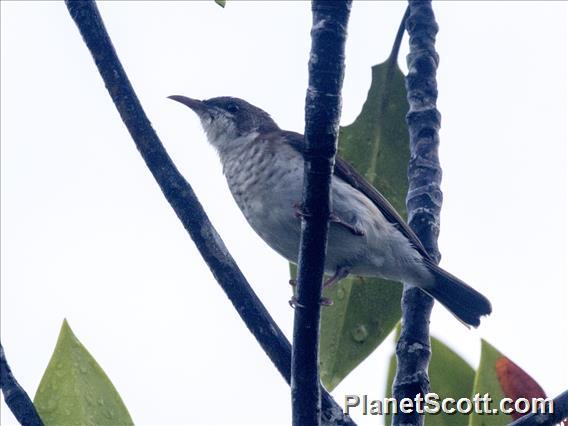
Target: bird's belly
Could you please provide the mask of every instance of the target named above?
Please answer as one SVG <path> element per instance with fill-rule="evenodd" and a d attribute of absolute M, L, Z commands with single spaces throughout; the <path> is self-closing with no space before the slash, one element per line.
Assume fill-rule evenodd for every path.
<path fill-rule="evenodd" d="M 261 179 L 243 188 L 232 186 L 231 191 L 236 201 L 253 230 L 274 250 L 290 261 L 296 263 L 299 246 L 301 221 L 297 214 L 302 189 L 300 180 L 289 174 L 281 174 L 270 179 Z"/>
<path fill-rule="evenodd" d="M 332 192 L 332 211 L 348 221 L 355 220 L 358 227 L 364 230 L 364 235 L 358 235 L 347 227 L 338 223 L 330 222 L 325 268 L 326 274 L 334 274 L 338 268 L 348 267 L 354 275 L 372 276 L 398 280 L 403 279 L 404 271 L 416 258 L 417 254 L 402 235 L 392 226 L 369 200 L 352 188 L 340 188 L 336 182 Z M 297 263 L 301 229 L 301 220 L 298 214 L 301 209 L 302 189 L 302 174 L 296 171 L 280 174 L 272 179 L 262 178 L 242 186 L 238 185 L 230 185 L 234 197 L 248 222 L 258 235 L 273 249 L 292 263 Z"/>
<path fill-rule="evenodd" d="M 237 200 L 248 222 L 258 235 L 273 249 L 292 263 L 297 263 L 300 240 L 301 228 L 300 210 L 302 187 L 298 184 L 294 191 L 290 190 L 295 186 L 293 182 L 284 182 L 290 184 L 282 186 L 288 190 L 280 191 L 275 190 L 264 193 L 262 197 L 256 197 L 255 199 Z M 354 235 L 350 230 L 331 222 L 329 230 L 325 269 L 326 274 L 333 274 L 339 267 L 361 264 L 360 259 L 366 257 L 368 250 L 366 236 Z M 362 271 L 366 272 L 365 265 L 361 265 Z"/>

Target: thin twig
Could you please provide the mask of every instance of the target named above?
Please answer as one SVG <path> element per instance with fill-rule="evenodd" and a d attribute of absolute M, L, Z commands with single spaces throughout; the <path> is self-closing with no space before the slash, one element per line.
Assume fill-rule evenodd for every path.
<path fill-rule="evenodd" d="M 406 78 L 407 96 L 410 108 L 407 118 L 409 128 L 411 157 L 408 171 L 409 187 L 407 198 L 408 221 L 411 227 L 421 240 L 431 257 L 437 262 L 441 259 L 437 244 L 439 229 L 439 216 L 442 200 L 440 185 L 442 174 L 438 158 L 440 115 L 436 107 L 437 94 L 436 73 L 439 58 L 434 48 L 436 34 L 438 30 L 430 0 L 409 0 L 410 14 L 406 22 L 406 27 L 410 37 L 410 52 L 407 58 L 409 72 Z M 403 398 L 415 398 L 418 393 L 425 395 L 429 390 L 428 366 L 431 354 L 429 336 L 429 320 L 434 300 L 418 288 L 405 285 L 402 300 L 402 328 L 396 351 L 397 357 L 397 371 L 393 387 L 393 395 L 399 401 Z M 399 413 L 393 416 L 393 425 L 423 425 L 423 416 L 414 411 L 410 413 Z"/>
<path fill-rule="evenodd" d="M 289 384 L 291 375 L 291 351 L 290 344 L 252 289 L 209 220 L 191 187 L 174 165 L 154 130 L 143 109 L 118 58 L 95 3 L 91 1 L 66 0 L 66 6 L 80 31 L 120 115 L 145 162 L 183 225 L 190 235 L 214 276 L 253 335 Z M 322 402 L 322 419 L 330 424 L 341 425 L 353 425 L 352 420 L 343 414 L 341 409 L 328 393 L 324 391 Z"/>
<path fill-rule="evenodd" d="M 345 45 L 351 0 L 330 1 L 326 0 L 313 0 L 312 5 L 312 44 L 309 63 L 309 84 L 306 97 L 305 118 L 305 140 L 304 187 L 302 203 L 305 214 L 302 223 L 298 268 L 297 301 L 294 319 L 294 333 L 292 353 L 292 424 L 298 426 L 319 424 L 320 414 L 319 344 L 320 308 L 330 209 L 330 188 L 337 143 L 341 110 L 341 92 L 344 74 Z"/>
<path fill-rule="evenodd" d="M 6 404 L 10 409 L 17 420 L 24 426 L 43 426 L 43 423 L 30 398 L 23 388 L 19 384 L 15 378 L 9 366 L 1 342 L 0 344 L 0 385 Z"/>
<path fill-rule="evenodd" d="M 401 43 L 405 32 L 406 24 L 406 20 L 408 19 L 410 12 L 410 6 L 407 6 L 404 14 L 399 26 L 391 51 L 387 60 L 389 64 L 389 68 L 394 68 L 394 65 L 397 64 Z"/>
<path fill-rule="evenodd" d="M 531 413 L 524 416 L 509 424 L 509 426 L 550 426 L 558 424 L 564 420 L 568 420 L 568 390 L 554 398 L 552 406 L 554 408 L 552 413 L 541 412 L 537 413 Z"/>

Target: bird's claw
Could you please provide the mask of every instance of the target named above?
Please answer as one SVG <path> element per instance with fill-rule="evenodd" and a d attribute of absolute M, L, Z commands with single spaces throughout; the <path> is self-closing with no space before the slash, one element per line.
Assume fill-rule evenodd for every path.
<path fill-rule="evenodd" d="M 296 296 L 293 296 L 288 302 L 290 306 L 294 309 L 299 308 L 305 308 L 305 305 L 300 304 Z"/>
<path fill-rule="evenodd" d="M 299 303 L 297 298 L 298 297 L 294 296 L 288 302 L 290 306 L 294 309 L 299 308 L 305 308 L 306 306 L 302 304 Z M 324 297 L 323 296 L 320 300 L 320 305 L 323 306 L 332 306 L 334 302 L 333 301 L 332 299 Z"/>
<path fill-rule="evenodd" d="M 311 214 L 307 213 L 304 209 L 303 204 L 299 203 L 294 203 L 293 206 L 295 214 L 296 217 L 300 219 L 306 218 L 311 216 Z"/>
<path fill-rule="evenodd" d="M 340 267 L 336 270 L 335 274 L 324 281 L 323 286 L 324 288 L 328 288 L 332 286 L 336 283 L 349 275 L 350 269 L 347 267 Z"/>
<path fill-rule="evenodd" d="M 355 225 L 351 225 L 351 224 L 346 222 L 339 217 L 339 216 L 334 213 L 330 213 L 330 222 L 339 224 L 340 225 L 346 228 L 353 234 L 357 236 L 364 236 L 365 232 L 361 229 Z"/>

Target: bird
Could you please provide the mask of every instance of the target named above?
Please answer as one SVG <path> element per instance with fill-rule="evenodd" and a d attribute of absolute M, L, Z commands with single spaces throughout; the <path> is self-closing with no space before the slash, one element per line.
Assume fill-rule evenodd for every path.
<path fill-rule="evenodd" d="M 240 98 L 225 96 L 200 100 L 178 95 L 168 97 L 188 107 L 197 114 L 208 141 L 217 152 L 232 196 L 253 230 L 273 249 L 289 261 L 297 264 L 301 230 L 303 178 L 305 145 L 303 135 L 292 131 L 282 130 L 267 112 Z M 336 155 L 331 183 L 331 210 L 324 272 L 330 276 L 323 284 L 325 288 L 350 275 L 373 277 L 402 282 L 418 287 L 443 305 L 466 326 L 479 327 L 481 316 L 490 315 L 492 308 L 488 299 L 456 277 L 438 266 L 428 253 L 417 236 L 382 194 L 367 181 L 346 161 Z"/>

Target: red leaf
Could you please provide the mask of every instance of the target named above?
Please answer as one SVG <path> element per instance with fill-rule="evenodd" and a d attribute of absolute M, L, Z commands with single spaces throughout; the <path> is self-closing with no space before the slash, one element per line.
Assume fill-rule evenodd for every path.
<path fill-rule="evenodd" d="M 527 398 L 529 401 L 533 398 L 546 398 L 546 394 L 540 385 L 529 375 L 522 369 L 508 358 L 504 356 L 497 360 L 495 366 L 498 380 L 505 396 L 514 400 L 521 398 Z M 510 416 L 515 420 L 525 415 L 514 411 Z"/>

